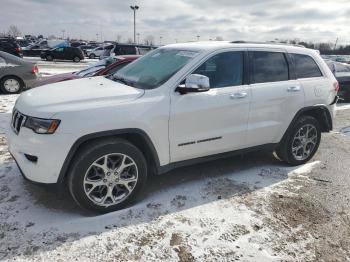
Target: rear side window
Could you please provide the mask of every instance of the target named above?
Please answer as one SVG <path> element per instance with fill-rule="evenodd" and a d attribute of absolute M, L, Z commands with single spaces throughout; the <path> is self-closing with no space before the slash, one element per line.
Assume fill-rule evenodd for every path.
<path fill-rule="evenodd" d="M 107 75 L 114 74 L 121 69 L 130 63 L 131 61 L 127 62 L 125 62 L 121 64 L 120 64 L 115 67 L 111 69 L 107 72 L 106 73 Z"/>
<path fill-rule="evenodd" d="M 310 56 L 298 54 L 290 54 L 293 58 L 295 66 L 295 70 L 297 78 L 305 78 L 320 77 L 323 75 L 322 74 L 318 66 L 314 60 Z"/>
<path fill-rule="evenodd" d="M 250 54 L 253 67 L 253 82 L 256 83 L 274 82 L 281 81 L 285 81 L 289 80 L 289 70 L 287 62 L 284 53 L 278 52 L 255 51 Z"/>

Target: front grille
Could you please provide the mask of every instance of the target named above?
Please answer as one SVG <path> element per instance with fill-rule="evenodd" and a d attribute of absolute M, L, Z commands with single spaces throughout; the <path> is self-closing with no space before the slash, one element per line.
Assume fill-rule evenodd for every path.
<path fill-rule="evenodd" d="M 13 112 L 12 117 L 11 126 L 13 130 L 16 134 L 18 134 L 26 119 L 26 116 L 21 113 L 17 110 L 15 109 Z"/>

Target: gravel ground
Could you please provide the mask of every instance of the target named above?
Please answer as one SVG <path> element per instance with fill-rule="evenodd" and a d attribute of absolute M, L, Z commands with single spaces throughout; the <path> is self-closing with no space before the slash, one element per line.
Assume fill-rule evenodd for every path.
<path fill-rule="evenodd" d="M 334 131 L 323 136 L 319 151 L 311 162 L 299 167 L 289 168 L 269 154 L 259 152 L 175 170 L 163 176 L 152 177 L 143 200 L 132 207 L 105 215 L 97 216 L 80 210 L 65 192 L 59 194 L 49 189 L 39 187 L 24 181 L 7 150 L 5 135 L 11 109 L 17 96 L 0 96 L 0 261 L 230 261 L 234 260 L 249 261 L 345 261 L 350 259 L 350 215 L 349 192 L 350 183 L 349 170 L 350 137 L 339 131 L 350 125 L 350 108 L 344 106 L 337 113 Z"/>

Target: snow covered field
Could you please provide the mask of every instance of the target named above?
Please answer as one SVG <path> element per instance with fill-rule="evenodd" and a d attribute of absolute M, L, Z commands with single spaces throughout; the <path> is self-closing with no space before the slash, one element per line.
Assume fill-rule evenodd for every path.
<path fill-rule="evenodd" d="M 50 189 L 30 184 L 24 180 L 7 150 L 5 133 L 9 130 L 10 114 L 17 96 L 8 96 L 0 95 L 0 261 L 230 261 L 234 260 L 251 261 L 305 261 L 317 260 L 316 237 L 309 225 L 323 222 L 324 211 L 315 204 L 307 201 L 308 193 L 302 198 L 302 189 L 319 185 L 319 181 L 310 177 L 310 172 L 319 175 L 318 171 L 329 167 L 323 156 L 303 166 L 291 168 L 283 164 L 270 155 L 260 152 L 179 169 L 162 176 L 151 177 L 143 200 L 133 206 L 123 210 L 99 216 L 83 211 L 76 206 L 67 192 L 58 193 Z M 55 65 L 42 62 L 47 72 L 61 73 L 61 64 Z M 342 144 L 348 140 L 337 134 L 330 134 Z M 345 112 L 350 105 L 343 105 L 338 109 Z"/>

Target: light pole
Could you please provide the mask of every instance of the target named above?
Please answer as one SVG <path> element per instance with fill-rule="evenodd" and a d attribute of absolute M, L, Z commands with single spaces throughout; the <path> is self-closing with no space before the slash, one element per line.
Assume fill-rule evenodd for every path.
<path fill-rule="evenodd" d="M 160 36 L 159 46 L 160 45 L 162 44 L 162 38 L 164 37 Z"/>
<path fill-rule="evenodd" d="M 140 44 L 140 33 L 137 33 L 137 40 L 138 38 L 137 43 L 138 44 Z"/>
<path fill-rule="evenodd" d="M 199 41 L 200 37 L 201 36 L 197 35 L 197 41 Z"/>
<path fill-rule="evenodd" d="M 139 8 L 139 6 L 135 5 L 134 6 L 130 6 L 130 7 L 133 11 L 134 15 L 134 44 L 136 44 L 136 10 L 140 9 Z"/>

